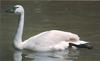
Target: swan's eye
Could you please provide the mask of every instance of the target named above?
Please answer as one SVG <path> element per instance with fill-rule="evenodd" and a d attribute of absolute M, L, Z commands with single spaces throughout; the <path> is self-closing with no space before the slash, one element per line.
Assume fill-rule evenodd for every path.
<path fill-rule="evenodd" d="M 18 8 L 20 7 L 15 7 Z"/>

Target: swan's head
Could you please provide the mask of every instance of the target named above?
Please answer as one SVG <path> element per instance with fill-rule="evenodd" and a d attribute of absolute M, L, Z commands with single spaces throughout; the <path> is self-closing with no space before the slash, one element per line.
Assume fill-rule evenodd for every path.
<path fill-rule="evenodd" d="M 12 13 L 16 13 L 14 14 L 20 15 L 24 13 L 24 9 L 23 6 L 19 5 L 16 5 L 6 11 L 7 12 Z"/>

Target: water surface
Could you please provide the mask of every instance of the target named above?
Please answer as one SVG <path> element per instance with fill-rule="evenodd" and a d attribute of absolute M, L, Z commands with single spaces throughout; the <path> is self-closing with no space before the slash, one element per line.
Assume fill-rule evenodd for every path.
<path fill-rule="evenodd" d="M 0 18 L 1 16 L 0 23 L 0 57 L 0 61 L 16 61 L 16 59 L 16 58 L 20 58 L 17 61 L 99 61 L 100 59 L 100 46 L 99 48 L 100 42 L 100 2 L 90 2 L 76 1 L 78 2 L 72 1 L 1 1 L 1 5 L 0 14 L 1 12 Z M 25 10 L 25 25 L 24 29 L 23 40 L 27 39 L 28 38 L 41 32 L 54 29 L 66 31 L 72 32 L 78 34 L 82 40 L 85 40 L 92 43 L 94 45 L 94 49 L 90 50 L 85 49 L 81 49 L 73 52 L 72 49 L 70 52 L 69 50 L 65 52 L 66 51 L 56 52 L 47 52 L 43 53 L 31 52 L 26 53 L 24 52 L 14 51 L 16 50 L 12 47 L 12 43 L 13 37 L 15 33 L 18 23 L 18 18 L 17 16 L 13 14 L 9 14 L 5 12 L 4 11 L 10 6 L 17 5 L 15 4 L 20 4 L 24 6 Z"/>

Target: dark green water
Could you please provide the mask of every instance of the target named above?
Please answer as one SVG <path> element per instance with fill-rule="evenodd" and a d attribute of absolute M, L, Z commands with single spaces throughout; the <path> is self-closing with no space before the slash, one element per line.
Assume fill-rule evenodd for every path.
<path fill-rule="evenodd" d="M 86 2 L 80 1 L 82 2 L 76 1 L 78 2 L 72 1 L 38 1 L 34 0 L 36 1 L 0 1 L 1 2 L 0 15 L 1 19 L 0 20 L 0 61 L 100 61 L 100 2 Z M 3 11 L 5 11 L 10 6 L 17 5 L 15 4 L 20 4 L 24 6 L 25 10 L 25 25 L 24 29 L 23 40 L 24 40 L 30 37 L 39 33 L 47 30 L 51 30 L 54 29 L 67 31 L 75 33 L 79 35 L 82 40 L 85 40 L 92 43 L 94 47 L 94 49 L 90 50 L 85 49 L 81 49 L 78 51 L 56 52 L 47 52 L 43 53 L 29 52 L 27 53 L 15 51 L 16 50 L 12 47 L 12 43 L 13 37 L 15 33 L 18 23 L 18 18 L 17 16 L 13 14 L 9 14 Z M 13 60 L 15 59 L 20 59 L 18 60 Z M 14 57 L 13 54 L 16 54 Z"/>

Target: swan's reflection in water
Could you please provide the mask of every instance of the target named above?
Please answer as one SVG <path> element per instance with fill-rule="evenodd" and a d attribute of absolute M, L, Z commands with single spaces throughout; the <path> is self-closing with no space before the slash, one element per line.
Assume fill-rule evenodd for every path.
<path fill-rule="evenodd" d="M 14 61 L 73 61 L 77 59 L 79 54 L 79 51 L 74 50 L 60 51 L 44 52 L 34 52 L 22 51 L 18 51 L 16 50 L 13 57 L 14 57 Z"/>
<path fill-rule="evenodd" d="M 13 57 L 14 61 L 22 61 L 22 51 L 17 51 L 17 49 L 14 53 Z"/>

